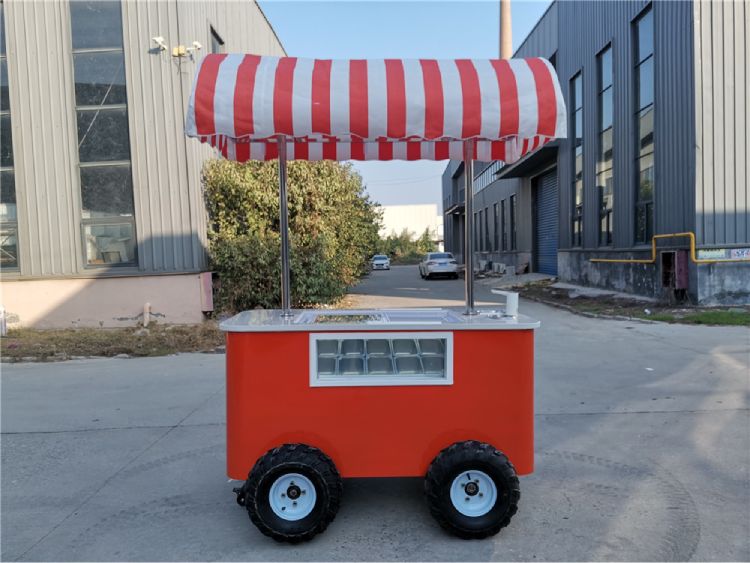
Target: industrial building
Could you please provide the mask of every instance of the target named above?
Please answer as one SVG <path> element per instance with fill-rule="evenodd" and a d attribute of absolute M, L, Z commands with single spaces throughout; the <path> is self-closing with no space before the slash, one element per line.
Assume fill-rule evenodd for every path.
<path fill-rule="evenodd" d="M 206 220 L 201 191 L 201 166 L 213 150 L 184 136 L 184 116 L 198 60 L 204 53 L 232 51 L 282 56 L 285 51 L 258 5 L 253 0 L 176 0 L 169 2 L 134 2 L 79 0 L 50 0 L 42 2 L 6 0 L 0 4 L 1 148 L 0 256 L 2 303 L 9 325 L 42 327 L 133 325 L 141 319 L 145 309 L 151 318 L 164 322 L 199 322 L 212 307 L 210 274 L 206 274 Z"/>
<path fill-rule="evenodd" d="M 684 298 L 699 304 L 750 304 L 750 224 L 749 189 L 750 69 L 750 6 L 747 2 L 695 1 L 676 2 L 635 0 L 627 2 L 554 1 L 514 55 L 518 57 L 542 56 L 550 60 L 558 72 L 568 113 L 568 138 L 552 142 L 511 166 L 495 162 L 475 165 L 475 267 L 496 263 L 512 266 L 518 271 L 544 272 L 569 282 L 660 298 Z M 451 161 L 442 177 L 446 249 L 460 256 L 464 237 L 464 183 L 462 163 Z M 652 261 L 652 244 L 657 247 Z"/>

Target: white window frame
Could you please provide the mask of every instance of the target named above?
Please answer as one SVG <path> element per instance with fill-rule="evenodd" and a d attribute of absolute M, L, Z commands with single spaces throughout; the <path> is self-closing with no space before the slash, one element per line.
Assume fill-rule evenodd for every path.
<path fill-rule="evenodd" d="M 453 332 L 337 332 L 333 333 L 323 332 L 315 332 L 309 334 L 309 381 L 311 387 L 370 387 L 393 386 L 440 386 L 453 384 Z M 427 374 L 417 375 L 402 375 L 398 374 L 388 375 L 332 376 L 319 376 L 317 369 L 317 340 L 335 340 L 341 340 L 417 339 L 444 339 L 446 343 L 444 359 L 445 363 L 445 372 L 443 376 L 439 376 Z"/>

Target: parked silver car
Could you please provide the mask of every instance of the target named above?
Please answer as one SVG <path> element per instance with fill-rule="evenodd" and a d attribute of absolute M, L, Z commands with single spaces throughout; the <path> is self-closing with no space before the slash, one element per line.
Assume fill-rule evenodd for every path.
<path fill-rule="evenodd" d="M 374 255 L 371 261 L 371 266 L 372 270 L 390 270 L 390 262 L 389 258 L 385 255 Z"/>
<path fill-rule="evenodd" d="M 425 255 L 419 265 L 420 277 L 428 279 L 441 275 L 453 278 L 458 278 L 458 266 L 457 262 L 451 253 L 441 252 L 433 252 Z"/>

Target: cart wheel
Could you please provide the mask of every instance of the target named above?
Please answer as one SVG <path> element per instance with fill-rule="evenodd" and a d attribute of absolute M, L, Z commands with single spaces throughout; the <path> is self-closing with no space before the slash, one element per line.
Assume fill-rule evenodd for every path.
<path fill-rule="evenodd" d="M 431 514 L 444 529 L 463 539 L 478 539 L 494 535 L 507 525 L 516 512 L 520 494 L 519 482 L 514 468 L 506 456 L 490 445 L 476 441 L 457 442 L 441 451 L 429 466 L 425 481 L 425 490 Z"/>
<path fill-rule="evenodd" d="M 244 487 L 244 502 L 252 521 L 262 533 L 276 540 L 294 543 L 309 540 L 317 534 L 323 532 L 334 518 L 339 508 L 343 488 L 341 478 L 332 460 L 320 450 L 303 444 L 286 444 L 269 451 L 257 461 L 250 473 Z"/>

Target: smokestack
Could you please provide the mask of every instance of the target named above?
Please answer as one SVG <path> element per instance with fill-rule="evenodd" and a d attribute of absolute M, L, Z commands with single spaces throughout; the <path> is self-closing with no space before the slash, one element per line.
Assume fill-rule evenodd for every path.
<path fill-rule="evenodd" d="M 511 7 L 510 0 L 500 0 L 500 34 L 499 38 L 500 54 L 500 59 L 510 59 L 512 56 L 512 38 L 511 15 Z"/>

